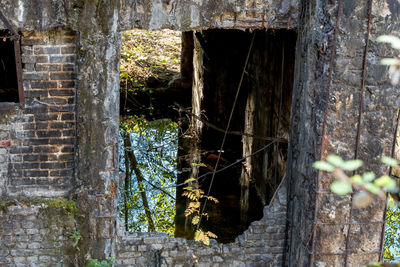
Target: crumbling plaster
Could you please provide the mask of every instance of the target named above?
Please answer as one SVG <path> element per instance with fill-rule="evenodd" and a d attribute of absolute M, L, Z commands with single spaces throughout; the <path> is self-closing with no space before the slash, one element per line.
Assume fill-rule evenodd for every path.
<path fill-rule="evenodd" d="M 1 0 L 3 12 L 8 15 L 12 23 L 16 28 L 30 30 L 45 30 L 60 26 L 82 31 L 85 26 L 93 22 L 94 17 L 85 18 L 85 14 L 88 10 L 95 12 L 94 15 L 99 15 L 101 20 L 99 27 L 106 29 L 108 22 L 115 21 L 119 31 L 137 28 L 152 29 L 168 28 L 183 31 L 206 28 L 234 28 L 238 29 L 255 28 L 293 28 L 297 26 L 299 0 L 275 0 L 255 1 L 251 0 L 207 1 L 193 0 L 189 1 L 175 0 L 154 0 L 150 1 L 138 0 L 101 1 L 69 0 L 45 0 L 27 1 Z M 110 12 L 105 18 L 105 12 Z"/>

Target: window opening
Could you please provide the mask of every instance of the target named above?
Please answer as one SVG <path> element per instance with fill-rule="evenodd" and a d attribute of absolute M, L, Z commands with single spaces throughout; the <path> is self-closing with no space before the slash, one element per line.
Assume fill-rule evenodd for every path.
<path fill-rule="evenodd" d="M 0 107 L 7 107 L 7 105 L 15 103 L 23 103 L 24 99 L 22 81 L 22 67 L 21 62 L 20 39 L 20 34 L 15 31 L 8 22 L 0 10 L 0 19 L 8 29 L 0 30 Z"/>
<path fill-rule="evenodd" d="M 178 113 L 173 107 L 174 102 L 189 103 L 190 99 L 185 100 L 180 91 L 182 87 L 182 81 L 180 74 L 181 33 L 169 30 L 155 31 L 134 30 L 123 33 L 123 39 L 121 69 L 121 169 L 124 173 L 124 180 L 121 186 L 119 204 L 118 208 L 126 230 L 131 231 L 154 231 L 165 232 L 171 236 L 174 236 L 175 224 L 175 204 L 176 194 L 174 185 L 177 179 L 178 125 Z M 189 92 L 186 98 L 191 97 Z"/>
<path fill-rule="evenodd" d="M 170 185 L 175 183 L 177 175 L 176 157 L 177 157 L 177 124 L 169 119 L 163 119 L 148 121 L 145 118 L 136 116 L 131 116 L 124 120 L 124 125 L 122 125 L 121 138 L 124 154 L 122 156 L 121 164 L 125 174 L 120 209 L 124 217 L 125 229 L 129 231 L 134 231 L 143 232 L 147 231 L 152 232 L 156 231 L 165 232 L 172 236 L 174 232 L 175 202 L 175 187 Z"/>
<path fill-rule="evenodd" d="M 215 178 L 210 190 L 210 196 L 218 200 L 218 204 L 210 203 L 205 207 L 206 218 L 201 221 L 202 228 L 215 234 L 219 242 L 228 243 L 244 232 L 251 222 L 262 219 L 264 207 L 268 205 L 286 170 L 296 37 L 296 32 L 289 30 L 261 30 L 249 31 L 213 29 L 193 32 L 184 32 L 179 38 L 180 56 L 175 53 L 172 61 L 181 66 L 164 79 L 155 74 L 166 66 L 158 65 L 169 61 L 157 55 L 155 44 L 148 45 L 141 42 L 153 32 L 134 33 L 137 31 L 125 33 L 123 38 L 136 41 L 124 46 L 121 65 L 121 110 L 122 118 L 136 121 L 149 132 L 155 133 L 153 126 L 163 124 L 170 139 L 166 142 L 171 144 L 167 156 L 176 160 L 174 164 L 161 163 L 172 174 L 168 182 L 156 179 L 160 183 L 153 186 L 143 178 L 136 189 L 122 185 L 121 192 L 129 190 L 138 193 L 133 197 L 139 202 L 142 191 L 165 197 L 170 194 L 168 210 L 174 207 L 175 216 L 172 227 L 167 232 L 172 236 L 193 239 L 196 231 L 195 214 L 187 217 L 188 207 L 198 205 L 188 198 L 187 189 L 202 190 L 202 195 L 207 195 L 212 174 L 215 170 Z M 139 153 L 160 147 L 161 141 L 152 141 L 145 148 L 138 144 L 135 136 L 152 140 L 147 134 L 141 134 L 138 126 L 131 130 L 128 148 Z M 129 222 L 124 211 L 129 205 L 124 206 L 121 194 L 119 209 L 122 219 Z M 129 74 L 137 65 L 145 71 L 146 75 Z M 147 222 L 142 228 L 125 227 L 129 230 L 153 230 Z M 220 145 L 226 130 L 226 142 L 221 152 Z M 236 107 L 232 110 L 232 106 L 240 83 Z M 124 158 L 121 162 L 121 171 L 127 170 Z M 232 122 L 227 130 L 227 121 L 232 111 Z M 141 209 L 142 218 L 146 217 L 146 209 Z M 160 43 L 161 37 L 150 37 Z M 144 50 L 150 51 L 151 56 L 145 55 Z M 214 169 L 218 157 L 220 158 L 218 166 Z M 139 216 L 135 210 L 131 216 Z M 163 193 L 158 187 L 168 190 Z M 125 140 L 121 134 L 121 145 Z M 163 48 L 169 49 L 168 43 Z M 202 198 L 200 205 L 205 204 Z"/>
<path fill-rule="evenodd" d="M 388 207 L 386 213 L 386 226 L 385 230 L 384 251 L 384 260 L 389 262 L 396 263 L 400 261 L 400 245 L 399 247 L 400 241 L 400 209 L 389 194 L 388 203 Z"/>

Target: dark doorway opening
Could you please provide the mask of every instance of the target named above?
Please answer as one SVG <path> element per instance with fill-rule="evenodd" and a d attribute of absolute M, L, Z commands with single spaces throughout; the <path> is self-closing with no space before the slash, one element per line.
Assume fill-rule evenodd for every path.
<path fill-rule="evenodd" d="M 18 83 L 17 74 L 16 59 L 15 55 L 14 42 L 11 38 L 11 34 L 9 30 L 0 30 L 0 102 L 5 102 L 18 103 L 19 101 Z"/>
<path fill-rule="evenodd" d="M 207 204 L 205 209 L 206 217 L 201 222 L 201 227 L 217 235 L 217 241 L 225 243 L 231 242 L 247 229 L 251 222 L 262 219 L 265 205 L 268 205 L 286 170 L 286 165 L 293 80 L 296 37 L 296 32 L 291 30 L 262 30 L 248 31 L 211 29 L 194 33 L 192 108 L 192 123 L 188 128 L 195 132 L 178 153 L 179 160 L 184 155 L 191 154 L 186 163 L 179 164 L 191 168 L 191 172 L 182 172 L 178 177 L 178 185 L 189 178 L 201 177 L 196 186 L 220 201 L 217 205 Z M 192 239 L 197 227 L 190 224 L 184 214 L 188 200 L 182 196 L 184 189 L 178 187 L 176 197 L 177 201 L 175 236 Z M 232 109 L 239 84 L 241 84 L 235 108 Z M 226 130 L 227 134 L 224 147 L 219 151 Z M 227 126 L 232 111 L 232 118 L 229 130 Z M 219 165 L 214 168 L 219 156 Z M 215 179 L 211 177 L 216 170 Z M 248 56 L 248 62 L 245 69 L 245 63 Z"/>

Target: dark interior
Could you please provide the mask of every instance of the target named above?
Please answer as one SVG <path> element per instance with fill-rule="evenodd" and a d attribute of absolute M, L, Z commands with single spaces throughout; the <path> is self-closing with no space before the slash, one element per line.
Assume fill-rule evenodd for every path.
<path fill-rule="evenodd" d="M 12 102 L 16 103 L 19 102 L 17 74 L 15 56 L 14 47 L 14 43 L 8 38 L 10 34 L 8 30 L 0 30 L 0 102 Z"/>
<path fill-rule="evenodd" d="M 226 129 L 228 120 L 253 35 L 255 39 L 230 127 L 228 132 L 252 132 L 256 137 L 247 142 L 253 152 L 264 147 L 279 134 L 283 138 L 288 139 L 294 67 L 294 60 L 296 40 L 296 32 L 289 30 L 257 30 L 253 32 L 247 31 L 214 29 L 195 33 L 204 51 L 202 60 L 203 68 L 203 96 L 201 103 L 204 119 L 221 129 Z M 210 195 L 220 200 L 218 206 L 208 202 L 207 208 L 208 218 L 202 221 L 202 227 L 218 236 L 217 240 L 224 243 L 233 242 L 236 237 L 244 232 L 253 221 L 260 220 L 263 216 L 264 206 L 268 204 L 285 172 L 287 153 L 287 141 L 273 145 L 251 157 L 251 171 L 244 186 L 243 180 L 243 162 L 231 167 L 215 176 Z M 213 170 L 224 133 L 205 125 L 202 130 L 200 140 L 201 162 L 208 167 L 200 167 L 200 175 Z M 218 169 L 225 167 L 244 157 L 244 145 L 243 136 L 228 133 Z M 188 224 L 183 215 L 185 199 L 180 196 L 181 191 L 177 188 L 177 207 L 182 206 L 177 212 L 176 237 L 192 238 L 194 229 L 188 229 Z M 200 188 L 207 192 L 210 184 L 211 176 L 200 180 Z M 247 115 L 253 126 L 249 129 L 245 121 L 246 111 Z M 178 183 L 184 181 L 185 177 L 178 177 Z M 253 103 L 250 111 L 248 103 Z"/>

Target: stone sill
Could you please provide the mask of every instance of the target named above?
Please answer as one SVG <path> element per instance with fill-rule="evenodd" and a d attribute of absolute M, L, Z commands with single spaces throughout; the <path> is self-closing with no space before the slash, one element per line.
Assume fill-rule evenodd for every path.
<path fill-rule="evenodd" d="M 0 102 L 0 114 L 3 113 L 7 113 L 7 112 L 19 109 L 23 109 L 23 103 L 7 102 Z"/>

